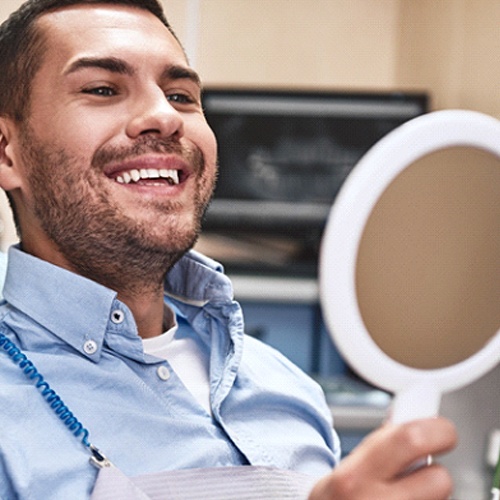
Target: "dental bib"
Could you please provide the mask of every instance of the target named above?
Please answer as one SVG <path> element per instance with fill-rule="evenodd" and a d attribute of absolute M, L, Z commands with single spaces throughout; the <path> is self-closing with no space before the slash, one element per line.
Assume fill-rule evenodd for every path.
<path fill-rule="evenodd" d="M 282 500 L 306 500 L 318 478 L 301 473 L 262 466 L 244 466 L 189 469 L 148 474 L 129 478 L 115 466 L 111 465 L 100 469 L 90 500 L 168 500 L 192 500 L 196 498 L 207 500 L 261 500 L 265 499 Z"/>

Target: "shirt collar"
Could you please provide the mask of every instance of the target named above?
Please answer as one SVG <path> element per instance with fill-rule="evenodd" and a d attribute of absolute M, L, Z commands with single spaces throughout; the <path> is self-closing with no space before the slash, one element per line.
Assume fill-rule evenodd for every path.
<path fill-rule="evenodd" d="M 92 342 L 96 342 L 95 349 L 99 351 L 102 347 L 104 336 L 112 318 L 112 314 L 119 308 L 115 292 L 88 279 L 26 253 L 15 246 L 9 249 L 8 264 L 3 293 L 5 300 L 15 308 L 58 337 L 93 359 L 97 358 L 98 352 L 92 352 Z M 123 303 L 121 310 L 125 311 L 126 307 Z"/>
<path fill-rule="evenodd" d="M 203 306 L 210 302 L 215 303 L 225 303 L 233 301 L 233 288 L 230 280 L 223 272 L 223 267 L 217 262 L 195 251 L 191 250 L 173 266 L 167 275 L 165 283 L 165 293 L 170 296 L 192 305 Z"/>
<path fill-rule="evenodd" d="M 47 262 L 24 252 L 16 245 L 9 249 L 7 271 L 3 293 L 5 300 L 22 313 L 38 324 L 94 361 L 99 360 L 106 333 L 106 343 L 115 351 L 137 360 L 146 361 L 140 338 L 131 312 L 126 305 L 118 300 L 116 292 L 93 281 Z M 233 293 L 230 281 L 223 273 L 222 265 L 194 251 L 189 251 L 170 271 L 165 282 L 165 293 L 183 303 L 197 308 L 210 303 L 228 303 L 232 301 Z"/>

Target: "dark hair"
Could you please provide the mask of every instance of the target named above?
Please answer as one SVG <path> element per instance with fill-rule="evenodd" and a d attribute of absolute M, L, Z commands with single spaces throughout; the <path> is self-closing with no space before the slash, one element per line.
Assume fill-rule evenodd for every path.
<path fill-rule="evenodd" d="M 157 0 L 28 0 L 0 26 L 0 115 L 8 117 L 18 122 L 26 118 L 29 108 L 32 82 L 43 61 L 44 45 L 45 39 L 35 23 L 43 14 L 63 8 L 75 5 L 96 4 L 106 4 L 131 6 L 150 11 L 163 23 L 177 40 L 176 36 L 164 15 L 163 8 Z"/>

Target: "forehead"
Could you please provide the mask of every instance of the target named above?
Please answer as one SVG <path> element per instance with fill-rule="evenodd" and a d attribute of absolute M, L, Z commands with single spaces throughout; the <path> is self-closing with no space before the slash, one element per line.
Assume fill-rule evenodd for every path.
<path fill-rule="evenodd" d="M 163 23 L 147 10 L 125 6 L 98 4 L 68 7 L 42 15 L 37 23 L 46 41 L 46 50 L 44 54 L 44 62 L 53 59 L 70 63 L 72 59 L 89 56 L 93 57 L 115 55 L 136 55 L 147 60 L 156 54 L 168 59 L 168 63 L 187 65 L 186 57 L 179 43 Z"/>

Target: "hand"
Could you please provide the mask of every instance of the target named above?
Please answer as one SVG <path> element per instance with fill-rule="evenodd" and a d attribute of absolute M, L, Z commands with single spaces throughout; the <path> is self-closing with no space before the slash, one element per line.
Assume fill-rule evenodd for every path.
<path fill-rule="evenodd" d="M 371 434 L 350 454 L 341 463 L 332 473 L 319 481 L 311 492 L 308 500 L 444 500 L 450 497 L 453 488 L 450 474 L 445 468 L 436 464 L 419 468 L 410 473 L 406 473 L 413 464 L 426 457 L 451 450 L 456 444 L 457 438 L 455 428 L 451 422 L 443 418 L 438 418 L 418 420 L 399 425 L 387 424 Z"/>

